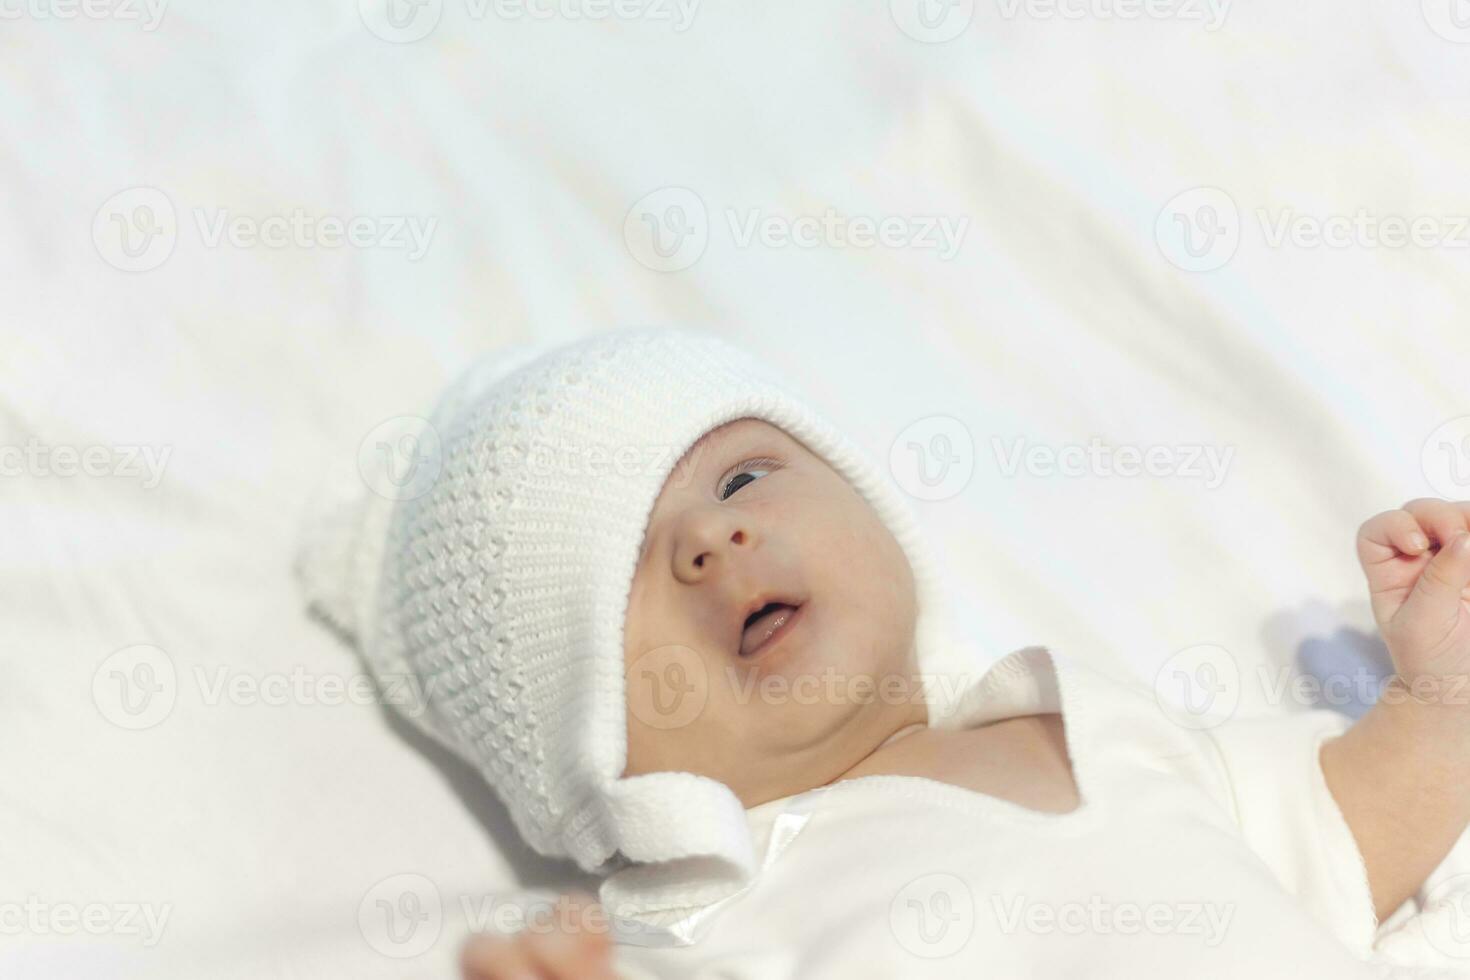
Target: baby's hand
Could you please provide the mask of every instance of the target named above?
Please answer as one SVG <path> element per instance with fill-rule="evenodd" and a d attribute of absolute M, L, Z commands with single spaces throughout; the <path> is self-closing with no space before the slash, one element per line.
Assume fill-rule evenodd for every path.
<path fill-rule="evenodd" d="M 589 896 L 566 896 L 558 907 L 568 907 L 579 914 L 555 922 L 552 928 L 534 931 L 529 928 L 510 936 L 474 935 L 466 943 L 461 954 L 461 966 L 465 980 L 619 980 L 612 966 L 612 945 L 607 929 L 588 928 L 589 915 L 597 911 L 596 901 Z"/>
<path fill-rule="evenodd" d="M 1369 519 L 1359 528 L 1357 552 L 1367 578 L 1374 615 L 1401 681 L 1416 700 L 1440 703 L 1450 701 L 1470 707 L 1470 686 L 1463 683 L 1470 672 L 1470 545 L 1470 502 L 1453 503 L 1433 498 L 1419 498 Z"/>

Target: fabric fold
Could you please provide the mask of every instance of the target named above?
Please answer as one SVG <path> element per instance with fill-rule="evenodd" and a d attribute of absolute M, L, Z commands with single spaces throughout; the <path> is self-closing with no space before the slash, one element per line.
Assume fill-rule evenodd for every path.
<path fill-rule="evenodd" d="M 1361 852 L 1325 781 L 1318 756 L 1322 743 L 1348 729 L 1351 720 L 1331 710 L 1317 709 L 1284 716 L 1233 720 L 1205 733 L 1217 748 L 1229 775 L 1237 818 L 1246 841 L 1282 881 L 1355 954 L 1364 959 L 1371 954 L 1378 924 Z"/>

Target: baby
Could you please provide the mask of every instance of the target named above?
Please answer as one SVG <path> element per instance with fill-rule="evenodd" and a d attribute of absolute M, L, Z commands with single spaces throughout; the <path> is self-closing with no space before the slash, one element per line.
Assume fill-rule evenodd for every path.
<path fill-rule="evenodd" d="M 1221 724 L 1163 709 L 1151 690 L 1125 675 L 1038 647 L 1017 651 L 986 670 L 948 624 L 944 588 L 903 502 L 877 468 L 773 371 L 721 340 L 692 331 L 645 328 L 489 360 L 460 380 L 433 417 L 443 468 L 429 490 L 398 501 L 368 498 L 321 531 L 302 565 L 314 606 L 353 638 L 380 677 L 410 674 L 425 684 L 431 710 L 414 720 L 485 773 L 530 845 L 600 876 L 599 896 L 569 895 L 554 926 L 469 940 L 461 957 L 466 977 L 616 977 L 1323 976 L 1470 975 L 1454 916 L 1470 890 L 1451 854 L 1470 816 L 1470 504 L 1420 499 L 1361 526 L 1357 549 L 1396 673 L 1379 701 L 1356 725 L 1327 710 Z"/>

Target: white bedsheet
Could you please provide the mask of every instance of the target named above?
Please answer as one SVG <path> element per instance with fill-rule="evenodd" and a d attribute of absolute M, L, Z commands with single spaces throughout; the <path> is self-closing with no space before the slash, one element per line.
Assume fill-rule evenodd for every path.
<path fill-rule="evenodd" d="M 948 557 L 982 664 L 1029 642 L 1128 662 L 1143 676 L 1200 664 L 1192 646 L 1236 674 L 1239 714 L 1305 707 L 1276 691 L 1274 668 L 1379 662 L 1352 542 L 1358 522 L 1416 495 L 1470 496 L 1470 277 L 1464 105 L 1470 50 L 1447 1 L 1369 11 L 1327 2 L 1170 5 L 1177 16 L 1125 19 L 1127 4 L 1090 3 L 1080 19 L 1010 0 L 917 3 L 643 4 L 640 18 L 574 18 L 584 3 L 495 4 L 431 0 L 384 20 L 381 0 L 221 4 L 0 0 L 0 446 L 0 596 L 0 767 L 0 973 L 8 976 L 450 977 L 459 940 L 485 894 L 562 882 L 568 869 L 524 853 L 490 793 L 361 695 L 354 658 L 303 617 L 289 569 L 297 523 L 325 467 L 351 472 L 360 443 L 384 420 L 422 412 L 439 385 L 473 354 L 524 338 L 567 338 L 631 323 L 697 323 L 799 367 L 815 399 L 882 457 L 916 440 L 959 460 L 919 511 Z M 1004 470 L 1017 440 L 1057 452 L 1095 438 L 1111 446 L 1172 447 L 1158 461 L 1227 460 L 1215 476 L 1049 476 Z M 1395 247 L 1349 219 L 1424 218 L 1421 243 Z M 1316 222 L 1357 237 L 1349 248 L 1300 244 Z M 1178 246 L 1176 215 L 1197 216 L 1195 256 Z M 72 447 L 93 472 L 68 476 L 62 447 Z M 864 247 L 864 221 L 898 243 Z"/>

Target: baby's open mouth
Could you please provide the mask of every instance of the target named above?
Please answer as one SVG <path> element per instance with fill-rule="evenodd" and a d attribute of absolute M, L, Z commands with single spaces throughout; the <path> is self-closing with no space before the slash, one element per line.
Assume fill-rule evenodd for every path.
<path fill-rule="evenodd" d="M 739 652 L 741 657 L 753 657 L 772 648 L 787 634 L 792 630 L 799 619 L 802 608 L 801 604 L 789 604 L 784 602 L 775 601 L 767 603 L 746 618 L 741 638 Z"/>

